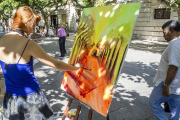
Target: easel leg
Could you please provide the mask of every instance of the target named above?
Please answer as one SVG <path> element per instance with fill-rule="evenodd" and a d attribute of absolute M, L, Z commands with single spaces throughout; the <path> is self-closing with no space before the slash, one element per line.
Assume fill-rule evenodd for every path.
<path fill-rule="evenodd" d="M 92 118 L 92 109 L 90 109 L 89 112 L 88 116 L 88 120 L 91 120 Z"/>
<path fill-rule="evenodd" d="M 63 115 L 62 120 L 66 120 L 65 119 L 68 113 L 70 105 L 71 105 L 73 99 L 71 98 L 70 98 L 67 106 Z"/>
<path fill-rule="evenodd" d="M 76 114 L 75 119 L 76 120 L 78 120 L 79 113 L 81 109 L 81 104 L 79 103 Z"/>
<path fill-rule="evenodd" d="M 106 118 L 108 119 L 106 120 L 109 120 L 109 115 L 108 113 Z"/>

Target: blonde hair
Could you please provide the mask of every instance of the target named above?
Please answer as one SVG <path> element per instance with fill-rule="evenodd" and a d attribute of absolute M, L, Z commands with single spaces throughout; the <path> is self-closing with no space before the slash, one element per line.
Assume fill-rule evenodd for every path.
<path fill-rule="evenodd" d="M 21 6 L 23 7 L 19 7 L 13 17 L 13 22 L 11 26 L 11 30 L 14 29 L 18 29 L 22 31 L 26 31 L 27 28 L 28 30 L 28 28 L 33 26 L 33 27 L 37 24 L 38 24 L 41 19 L 41 17 L 33 11 L 32 10 L 31 8 L 26 6 Z"/>

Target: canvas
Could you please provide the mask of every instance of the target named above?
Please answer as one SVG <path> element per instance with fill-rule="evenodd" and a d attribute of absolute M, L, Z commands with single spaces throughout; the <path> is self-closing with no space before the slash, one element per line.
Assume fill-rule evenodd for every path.
<path fill-rule="evenodd" d="M 84 67 L 77 71 L 65 72 L 62 84 L 61 83 L 61 88 L 69 94 L 87 105 L 104 116 L 106 116 L 112 100 L 112 92 L 118 76 L 123 65 L 123 61 L 125 57 L 125 54 L 133 32 L 134 25 L 136 21 L 137 16 L 139 13 L 141 3 L 132 3 L 130 4 L 116 5 L 97 7 L 89 8 L 85 8 L 81 17 L 75 39 L 70 56 L 69 60 L 69 64 L 73 65 L 77 63 L 81 63 Z"/>

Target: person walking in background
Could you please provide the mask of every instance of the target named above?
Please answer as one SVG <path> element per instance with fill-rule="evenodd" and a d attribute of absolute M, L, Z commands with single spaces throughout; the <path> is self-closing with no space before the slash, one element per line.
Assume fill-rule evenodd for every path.
<path fill-rule="evenodd" d="M 46 35 L 45 31 L 45 27 L 43 27 L 40 32 L 41 33 L 41 37 L 45 37 L 45 33 Z"/>
<path fill-rule="evenodd" d="M 50 37 L 54 36 L 54 33 L 52 25 L 50 25 L 50 27 L 48 29 L 48 36 Z"/>
<path fill-rule="evenodd" d="M 62 25 L 58 25 L 58 29 L 57 34 L 59 38 L 59 46 L 61 54 L 59 57 L 64 57 L 66 53 L 65 47 L 66 33 L 65 29 L 60 26 Z"/>
<path fill-rule="evenodd" d="M 39 26 L 35 26 L 36 36 L 36 38 L 39 38 L 40 36 L 40 31 Z"/>
<path fill-rule="evenodd" d="M 35 30 L 36 30 L 38 34 L 39 32 L 39 26 L 35 26 Z"/>
<path fill-rule="evenodd" d="M 50 106 L 49 102 L 42 91 L 41 92 L 40 86 L 37 79 L 34 74 L 33 65 L 33 57 L 45 64 L 59 70 L 67 71 L 78 70 L 81 66 L 79 63 L 74 66 L 70 65 L 63 62 L 55 59 L 47 54 L 42 47 L 32 40 L 28 39 L 28 35 L 35 29 L 35 25 L 41 20 L 41 17 L 37 14 L 29 7 L 24 6 L 18 8 L 13 18 L 13 22 L 11 27 L 11 31 L 0 38 L 0 65 L 2 69 L 4 77 L 5 83 L 5 88 L 6 92 L 4 96 L 3 105 L 3 118 L 11 120 L 48 120 L 53 119 L 53 111 Z"/>
<path fill-rule="evenodd" d="M 157 73 L 154 80 L 155 85 L 154 89 L 153 89 L 149 99 L 150 105 L 155 116 L 160 120 L 168 120 L 164 111 L 161 105 L 161 103 L 167 102 L 169 104 L 170 114 L 171 120 L 179 120 L 180 106 L 180 68 L 179 70 L 180 64 L 180 24 L 179 22 L 174 20 L 169 20 L 171 21 L 166 22 L 162 27 L 165 40 L 170 43 L 162 54 L 161 59 L 159 64 Z"/>

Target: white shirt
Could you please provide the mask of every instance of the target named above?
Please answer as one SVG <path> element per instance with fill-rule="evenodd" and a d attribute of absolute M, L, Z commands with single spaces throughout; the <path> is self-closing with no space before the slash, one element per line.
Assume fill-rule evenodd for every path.
<path fill-rule="evenodd" d="M 178 69 L 178 70 L 174 79 L 170 85 L 169 88 L 169 93 L 171 94 L 175 94 L 180 95 L 180 68 L 179 70 L 180 64 L 180 38 L 175 38 L 177 39 L 174 39 L 170 41 L 168 46 L 162 54 L 161 61 L 160 59 L 160 64 L 159 64 L 157 73 L 153 82 L 154 82 L 156 87 L 157 86 L 163 81 L 165 81 L 166 78 L 169 65 L 173 65 L 179 68 Z"/>

